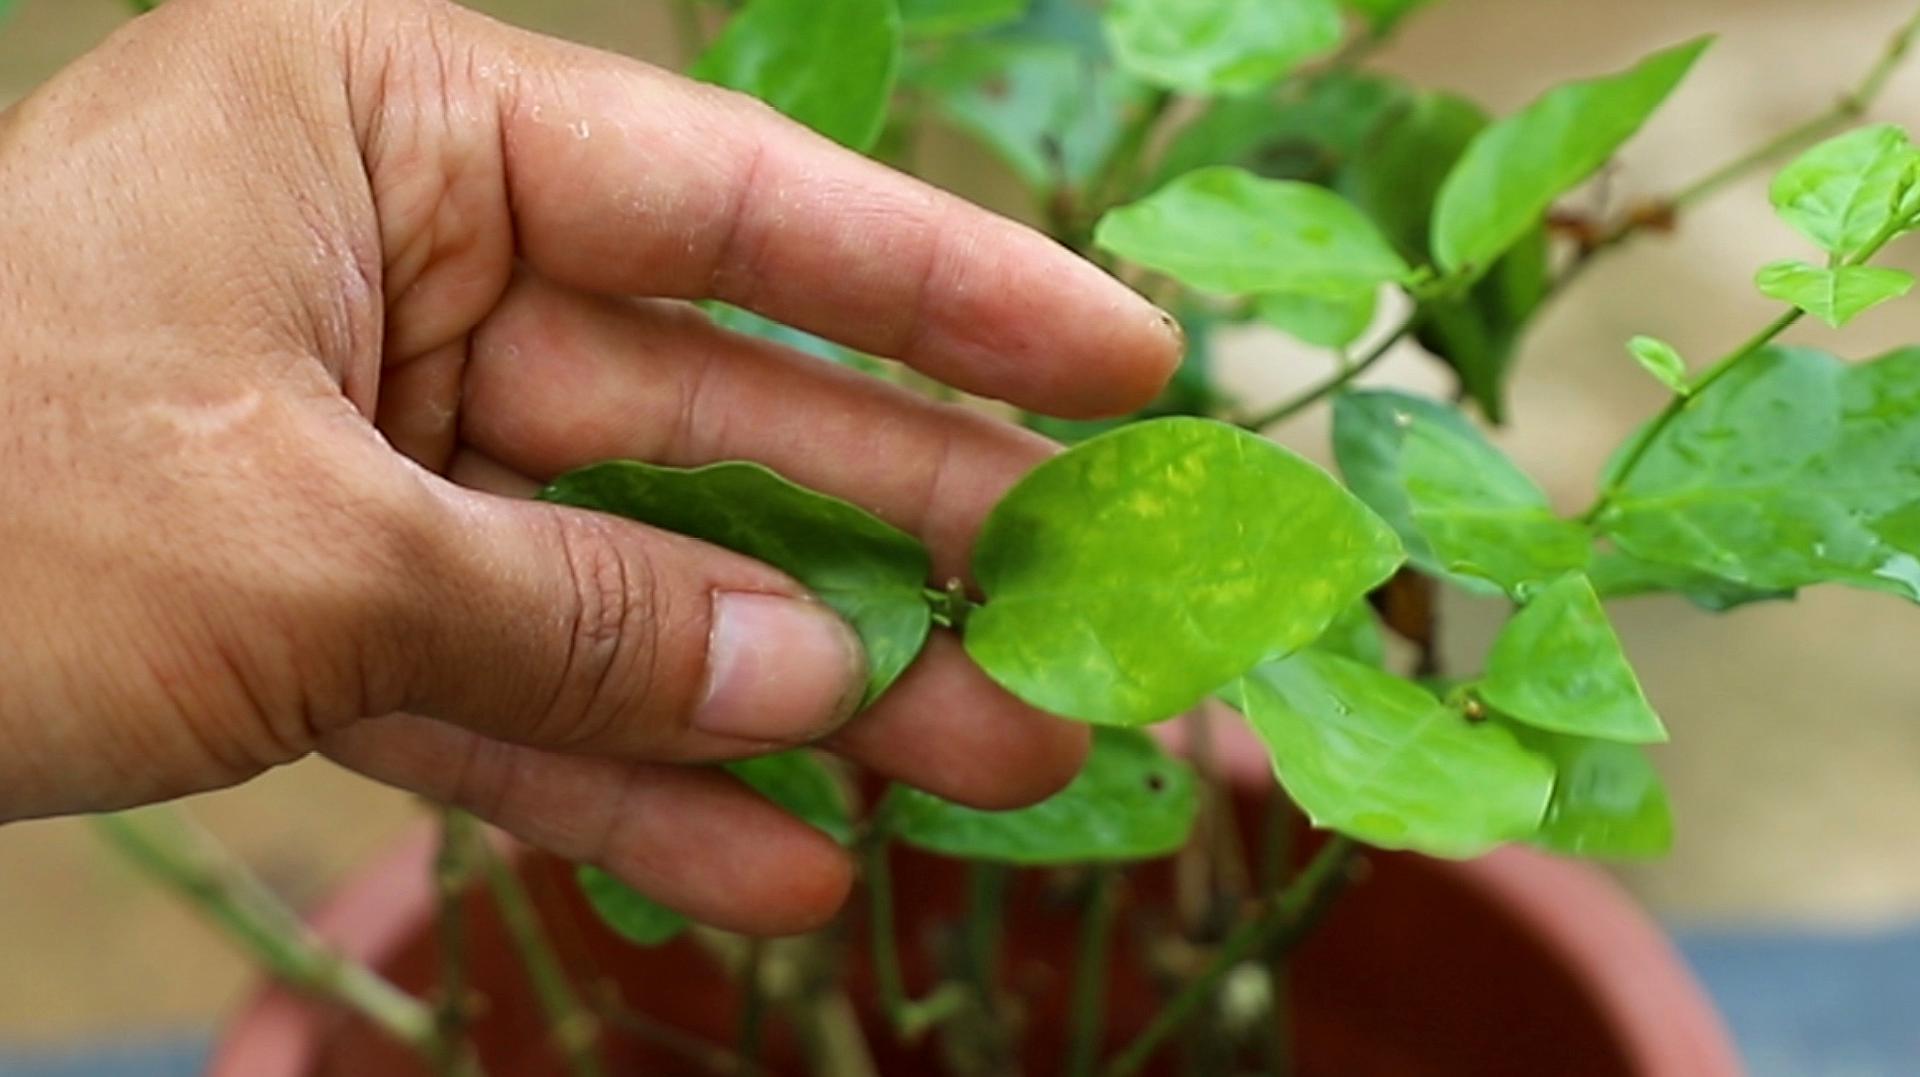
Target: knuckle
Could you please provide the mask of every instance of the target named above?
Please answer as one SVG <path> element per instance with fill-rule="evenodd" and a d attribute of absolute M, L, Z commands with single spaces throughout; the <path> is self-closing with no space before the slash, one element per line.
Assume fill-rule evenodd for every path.
<path fill-rule="evenodd" d="M 590 742 L 603 738 L 615 724 L 650 703 L 659 657 L 658 613 L 665 594 L 656 565 L 644 552 L 616 540 L 611 523 L 592 516 L 555 510 L 553 515 L 567 575 L 568 597 L 559 685 L 549 719 L 569 726 L 559 734 L 567 741 Z"/>

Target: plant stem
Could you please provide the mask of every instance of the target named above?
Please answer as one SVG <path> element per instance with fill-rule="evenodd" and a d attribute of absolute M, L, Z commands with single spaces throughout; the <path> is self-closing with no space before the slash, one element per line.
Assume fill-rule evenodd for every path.
<path fill-rule="evenodd" d="M 765 982 L 765 972 L 767 944 L 763 939 L 754 939 L 749 942 L 740 977 L 742 988 L 745 994 L 738 1028 L 736 1050 L 740 1057 L 750 1063 L 758 1065 L 768 1000 Z"/>
<path fill-rule="evenodd" d="M 721 1077 L 762 1077 L 766 1071 L 756 1062 L 742 1057 L 722 1047 L 628 1008 L 616 983 L 608 981 L 594 996 L 596 1014 L 610 1026 L 635 1039 L 657 1046 L 698 1067 Z"/>
<path fill-rule="evenodd" d="M 478 873 L 482 837 L 472 817 L 452 807 L 440 807 L 440 846 L 432 869 L 437 899 L 436 929 L 438 938 L 440 974 L 436 988 L 435 1026 L 439 1057 L 435 1059 L 435 1072 L 443 1077 L 453 1077 L 476 1070 L 467 1028 L 472 1011 L 467 944 L 467 922 L 464 903 Z"/>
<path fill-rule="evenodd" d="M 1880 96 L 1891 76 L 1909 52 L 1920 29 L 1920 12 L 1916 12 L 1888 40 L 1878 59 L 1855 88 L 1845 94 L 1828 109 L 1684 186 L 1667 198 L 1667 205 L 1677 209 L 1692 204 L 1710 195 L 1754 169 L 1813 143 L 1862 116 Z"/>
<path fill-rule="evenodd" d="M 537 999 L 548 1022 L 552 1041 L 572 1077 L 604 1077 L 605 1071 L 598 1052 L 600 1025 L 593 1012 L 581 1001 L 553 949 L 537 911 L 519 877 L 502 858 L 485 849 L 481 858 L 487 884 L 509 935 L 520 956 Z"/>
<path fill-rule="evenodd" d="M 95 816 L 92 822 L 100 835 L 137 867 L 179 895 L 276 978 L 290 987 L 343 1006 L 430 1061 L 450 1053 L 441 1047 L 432 1010 L 370 969 L 319 943 L 299 917 L 213 837 L 179 812 L 165 808 L 149 808 L 139 812 Z"/>
<path fill-rule="evenodd" d="M 969 990 L 957 983 L 942 984 L 924 999 L 912 999 L 906 989 L 899 955 L 894 922 L 892 877 L 889 854 L 893 797 L 887 795 L 877 807 L 856 847 L 864 865 L 868 888 L 870 949 L 881 1007 L 899 1039 L 912 1043 L 931 1029 L 963 1010 L 969 1000 Z"/>
<path fill-rule="evenodd" d="M 1104 1034 L 1106 993 L 1115 916 L 1118 902 L 1118 873 L 1110 868 L 1100 868 L 1090 881 L 1088 900 L 1081 919 L 1078 953 L 1071 992 L 1069 1044 L 1063 1072 L 1069 1077 L 1089 1077 L 1093 1074 Z"/>
<path fill-rule="evenodd" d="M 1300 394 L 1237 424 L 1245 429 L 1256 432 L 1288 419 L 1321 400 L 1339 391 L 1382 360 L 1417 328 L 1421 313 L 1417 306 L 1385 337 L 1358 360 L 1345 366 L 1331 377 Z"/>
<path fill-rule="evenodd" d="M 1238 927 L 1223 943 L 1210 962 L 1165 1005 L 1149 1024 L 1105 1070 L 1104 1077 L 1129 1077 L 1140 1072 L 1163 1043 L 1191 1019 L 1202 1004 L 1212 997 L 1223 979 L 1243 961 L 1292 944 L 1313 927 L 1347 879 L 1359 846 L 1338 834 L 1327 841 L 1311 861 L 1264 913 Z"/>

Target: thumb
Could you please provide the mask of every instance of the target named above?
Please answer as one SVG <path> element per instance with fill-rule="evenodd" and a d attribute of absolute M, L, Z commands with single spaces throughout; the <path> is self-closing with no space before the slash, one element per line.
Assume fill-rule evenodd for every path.
<path fill-rule="evenodd" d="M 420 592 L 429 608 L 418 612 L 422 635 L 410 657 L 408 710 L 454 722 L 498 738 L 558 749 L 658 760 L 722 759 L 810 741 L 833 731 L 849 717 L 862 695 L 867 662 L 857 637 L 837 615 L 786 575 L 746 557 L 619 518 L 445 487 L 458 534 Z"/>

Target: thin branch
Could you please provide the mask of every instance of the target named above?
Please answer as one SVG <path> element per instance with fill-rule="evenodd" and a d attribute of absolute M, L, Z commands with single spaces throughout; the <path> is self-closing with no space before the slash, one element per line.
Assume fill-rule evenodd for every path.
<path fill-rule="evenodd" d="M 501 857 L 483 848 L 481 861 L 488 887 L 529 978 L 537 1000 L 548 1021 L 552 1040 L 572 1077 L 605 1077 L 605 1070 L 599 1054 L 600 1024 L 594 1013 L 580 999 L 554 951 L 538 913 L 521 880 Z"/>
<path fill-rule="evenodd" d="M 1250 418 L 1239 421 L 1238 425 L 1250 431 L 1258 432 L 1289 418 L 1342 389 L 1382 360 L 1417 328 L 1422 313 L 1416 307 L 1384 338 L 1358 360 L 1344 367 L 1332 376 L 1300 394 Z"/>
<path fill-rule="evenodd" d="M 1108 976 L 1118 900 L 1119 874 L 1112 868 L 1100 868 L 1090 882 L 1088 901 L 1081 918 L 1078 953 L 1072 983 L 1068 1053 L 1063 1072 L 1069 1077 L 1092 1077 L 1105 1030 L 1105 1004 L 1109 987 Z"/>
<path fill-rule="evenodd" d="M 430 1062 L 444 1054 L 432 1010 L 367 967 L 322 944 L 308 927 L 228 850 L 184 814 L 168 808 L 149 808 L 139 812 L 97 816 L 92 821 L 99 835 L 130 862 L 181 897 L 278 980 L 292 988 L 343 1006 Z"/>
<path fill-rule="evenodd" d="M 482 836 L 472 817 L 451 807 L 440 807 L 440 843 L 433 869 L 437 905 L 436 928 L 438 938 L 440 973 L 436 988 L 435 1027 L 439 1056 L 434 1061 L 435 1072 L 442 1077 L 458 1077 L 477 1068 L 468 1034 L 473 1008 L 469 978 L 465 900 L 478 875 Z"/>
<path fill-rule="evenodd" d="M 1201 1008 L 1231 971 L 1245 960 L 1290 947 L 1315 926 L 1349 877 L 1359 847 L 1349 839 L 1337 835 L 1328 840 L 1300 874 L 1263 914 L 1245 923 L 1226 939 L 1207 966 L 1184 986 L 1104 1071 L 1104 1077 L 1132 1077 L 1143 1069 L 1157 1050 Z"/>

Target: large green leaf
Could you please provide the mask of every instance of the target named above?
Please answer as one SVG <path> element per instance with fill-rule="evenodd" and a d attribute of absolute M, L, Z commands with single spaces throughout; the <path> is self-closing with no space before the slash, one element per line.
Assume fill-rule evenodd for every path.
<path fill-rule="evenodd" d="M 1026 0 L 898 0 L 901 19 L 906 33 L 914 37 L 929 37 L 969 32 L 986 28 L 1017 19 L 1025 12 Z"/>
<path fill-rule="evenodd" d="M 1364 600 L 1352 604 L 1343 611 L 1313 645 L 1314 649 L 1328 652 L 1376 668 L 1384 668 L 1386 659 L 1384 634 L 1370 604 Z"/>
<path fill-rule="evenodd" d="M 1519 590 L 1525 585 L 1554 578 L 1585 563 L 1590 540 L 1581 526 L 1555 517 L 1542 491 L 1456 410 L 1426 399 L 1389 391 L 1345 393 L 1334 402 L 1334 450 L 1349 487 L 1400 534 L 1413 565 L 1476 593 Z"/>
<path fill-rule="evenodd" d="M 1105 22 L 1114 53 L 1121 65 L 1145 81 L 1171 89 L 1204 96 L 1244 93 L 1272 84 L 1302 62 L 1337 47 L 1343 32 L 1337 0 L 1110 0 Z"/>
<path fill-rule="evenodd" d="M 1156 188 L 1198 168 L 1221 165 L 1239 166 L 1264 177 L 1330 182 L 1372 129 L 1409 91 L 1399 81 L 1372 73 L 1336 69 L 1268 94 L 1216 99 L 1177 132 L 1160 158 L 1151 186 Z"/>
<path fill-rule="evenodd" d="M 1456 161 L 1487 123 L 1486 115 L 1472 102 L 1446 93 L 1426 93 L 1402 98 L 1382 116 L 1377 126 L 1359 143 L 1337 179 L 1337 187 L 1377 223 L 1404 257 L 1417 264 L 1428 261 L 1434 201 Z M 1465 391 L 1495 423 L 1504 418 L 1504 383 L 1520 333 L 1546 294 L 1548 283 L 1548 243 L 1544 229 L 1537 227 L 1506 251 L 1488 274 L 1464 294 L 1427 301 L 1415 334 L 1420 344 L 1455 370 Z"/>
<path fill-rule="evenodd" d="M 1629 743 L 1665 741 L 1665 729 L 1647 701 L 1595 591 L 1584 573 L 1571 573 L 1535 592 L 1495 638 L 1478 691 L 1488 703 L 1520 722 L 1551 731 Z"/>
<path fill-rule="evenodd" d="M 1172 418 L 1140 423 L 1094 438 L 1043 464 L 1016 485 L 987 518 L 974 549 L 973 572 L 988 601 L 965 624 L 965 648 L 986 673 L 1027 702 L 1054 713 L 1102 724 L 1133 725 L 1171 718 L 1255 665 L 1302 648 L 1321 635 L 1340 612 L 1393 572 L 1404 556 L 1391 530 L 1328 475 L 1283 448 L 1234 427 L 1208 420 Z"/>
<path fill-rule="evenodd" d="M 1552 796 L 1538 832 L 1529 839 L 1532 844 L 1563 854 L 1612 859 L 1633 859 L 1659 856 L 1670 850 L 1673 827 L 1668 798 L 1660 779 L 1641 748 L 1633 745 L 1542 731 L 1515 723 L 1509 727 L 1521 744 L 1553 762 L 1556 771 Z"/>
<path fill-rule="evenodd" d="M 1150 736 L 1135 730 L 1097 729 L 1090 759 L 1075 780 L 1064 790 L 1041 803 L 1022 810 L 991 812 L 964 807 L 907 787 L 896 787 L 890 795 L 889 815 L 892 831 L 903 842 L 954 857 L 1029 865 L 1046 865 L 1155 858 L 1171 853 L 1185 843 L 1198 810 L 1197 782 L 1189 766 L 1170 758 Z"/>
<path fill-rule="evenodd" d="M 1755 279 L 1756 286 L 1764 295 L 1789 303 L 1837 328 L 1871 307 L 1906 294 L 1914 286 L 1915 278 L 1903 270 L 1862 265 L 1842 265 L 1831 267 L 1817 267 L 1804 262 L 1788 260 L 1770 263 L 1760 269 Z"/>
<path fill-rule="evenodd" d="M 1311 649 L 1286 660 L 1262 666 L 1227 690 L 1225 698 L 1245 715 L 1270 752 L 1279 782 L 1316 825 L 1332 828 L 1372 844 L 1448 857 L 1473 857 L 1502 842 L 1528 837 L 1538 828 L 1553 790 L 1553 769 L 1546 759 L 1523 748 L 1509 731 L 1496 722 L 1473 722 L 1422 688 L 1381 671 L 1334 655 Z"/>
<path fill-rule="evenodd" d="M 1258 318 L 1305 343 L 1331 349 L 1344 349 L 1361 336 L 1373 322 L 1377 306 L 1378 288 L 1370 287 L 1343 295 L 1276 293 L 1256 297 L 1255 310 Z"/>
<path fill-rule="evenodd" d="M 1554 200 L 1595 172 L 1645 121 L 1680 81 L 1709 42 L 1701 39 L 1659 52 L 1624 72 L 1558 86 L 1514 115 L 1492 124 L 1473 140 L 1441 188 L 1434 214 L 1432 245 L 1438 265 L 1445 271 L 1476 276 L 1486 271 L 1499 255 L 1537 226 Z"/>
<path fill-rule="evenodd" d="M 1890 228 L 1902 227 L 1899 219 L 1910 212 L 1902 205 L 1920 170 L 1920 152 L 1913 147 L 1905 131 L 1893 124 L 1877 124 L 1854 130 L 1813 147 L 1777 174 L 1769 193 L 1779 215 L 1841 262 L 1860 254 Z"/>
<path fill-rule="evenodd" d="M 1230 296 L 1278 292 L 1339 297 L 1408 277 L 1409 268 L 1362 213 L 1339 196 L 1323 188 L 1297 181 L 1266 180 L 1238 168 L 1214 167 L 1187 174 L 1143 200 L 1111 211 L 1100 220 L 1094 238 L 1101 247 L 1139 264 L 1166 273 L 1201 291 Z"/>
<path fill-rule="evenodd" d="M 853 819 L 843 787 L 811 751 L 801 749 L 746 759 L 724 765 L 728 772 L 793 815 L 843 844 L 852 842 L 854 828 Z"/>
<path fill-rule="evenodd" d="M 660 904 L 599 868 L 583 865 L 577 869 L 576 878 L 580 889 L 599 918 L 618 935 L 637 945 L 650 947 L 664 944 L 682 933 L 691 922 L 685 916 Z"/>
<path fill-rule="evenodd" d="M 881 132 L 901 55 L 901 20 L 896 0 L 751 0 L 689 72 L 695 77 L 749 93 L 828 137 L 859 151 L 872 147 Z"/>
<path fill-rule="evenodd" d="M 865 647 L 870 673 L 865 703 L 874 701 L 917 656 L 929 631 L 931 616 L 924 592 L 931 565 L 920 542 L 851 504 L 799 487 L 760 465 L 733 461 L 690 470 L 660 467 L 635 461 L 613 461 L 575 470 L 555 480 L 541 495 L 552 502 L 613 513 L 719 545 L 775 566 L 807 586 L 851 624 Z"/>
<path fill-rule="evenodd" d="M 910 80 L 930 96 L 943 117 L 993 150 L 1035 191 L 1048 192 L 1086 182 L 1109 156 L 1131 110 L 1144 101 L 1145 89 L 1112 67 L 1105 57 L 1068 40 L 1008 35 L 952 41 L 934 60 L 911 69 Z"/>
<path fill-rule="evenodd" d="M 1624 598 L 1656 593 L 1678 594 L 1702 609 L 1718 613 L 1756 602 L 1792 599 L 1796 594 L 1791 590 L 1761 590 L 1696 569 L 1650 562 L 1619 550 L 1597 551 L 1586 571 L 1596 591 L 1603 599 Z"/>
<path fill-rule="evenodd" d="M 1812 349 L 1772 347 L 1743 361 L 1704 391 L 1694 395 L 1611 496 L 1597 523 L 1622 550 L 1645 561 L 1691 569 L 1761 592 L 1784 592 L 1821 582 L 1838 582 L 1920 601 L 1920 348 L 1896 351 L 1871 362 L 1850 365 Z"/>

